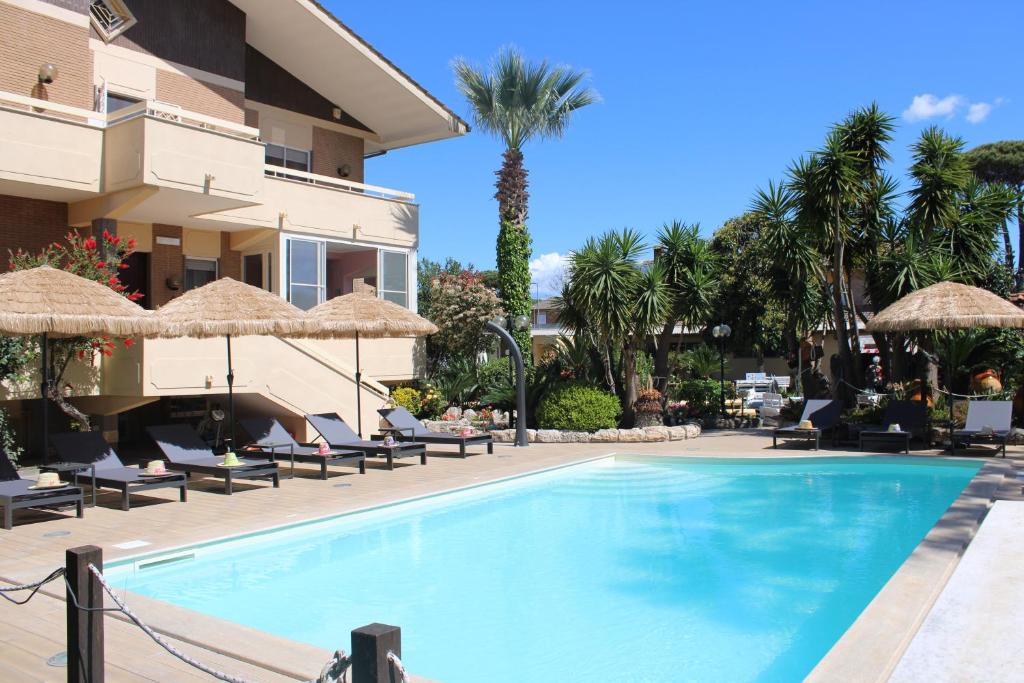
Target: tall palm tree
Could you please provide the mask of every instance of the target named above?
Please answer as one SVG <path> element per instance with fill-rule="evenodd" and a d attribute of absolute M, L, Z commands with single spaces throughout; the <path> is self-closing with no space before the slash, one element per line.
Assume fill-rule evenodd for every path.
<path fill-rule="evenodd" d="M 573 112 L 597 101 L 597 92 L 583 84 L 588 74 L 563 66 L 554 66 L 545 61 L 530 64 L 516 49 L 506 48 L 499 52 L 488 69 L 477 67 L 460 58 L 453 63 L 457 86 L 469 102 L 476 125 L 482 130 L 500 138 L 506 147 L 496 183 L 500 228 L 497 244 L 497 263 L 502 298 L 508 316 L 530 315 L 530 262 L 531 242 L 526 223 L 528 215 L 528 174 L 523 163 L 523 148 L 530 140 L 562 137 L 568 128 Z M 529 348 L 530 338 L 528 329 L 512 333 L 521 348 Z"/>

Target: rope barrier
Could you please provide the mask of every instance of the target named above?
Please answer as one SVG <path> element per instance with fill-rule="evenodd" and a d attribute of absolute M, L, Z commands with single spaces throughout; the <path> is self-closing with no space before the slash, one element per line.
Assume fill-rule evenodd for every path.
<path fill-rule="evenodd" d="M 394 652 L 390 651 L 387 654 L 387 659 L 391 667 L 393 673 L 397 673 L 400 678 L 396 683 L 406 683 L 408 680 L 407 674 L 403 664 L 398 656 Z"/>
<path fill-rule="evenodd" d="M 33 583 L 9 586 L 0 586 L 0 596 L 12 603 L 18 605 L 23 605 L 30 601 L 43 586 L 65 575 L 65 568 L 58 568 L 43 579 Z M 5 593 L 21 592 L 19 591 L 31 590 L 30 594 L 23 600 L 19 600 L 10 597 Z"/>
<path fill-rule="evenodd" d="M 999 392 L 980 394 L 963 394 L 955 393 L 938 386 L 935 390 L 942 394 L 951 395 L 955 398 L 970 399 L 991 399 L 995 397 L 1004 397 L 1014 394 L 1016 390 L 1008 389 Z M 861 394 L 876 396 L 880 398 L 894 397 L 898 395 L 897 392 L 881 393 L 859 388 L 845 380 L 840 379 L 839 382 Z"/>

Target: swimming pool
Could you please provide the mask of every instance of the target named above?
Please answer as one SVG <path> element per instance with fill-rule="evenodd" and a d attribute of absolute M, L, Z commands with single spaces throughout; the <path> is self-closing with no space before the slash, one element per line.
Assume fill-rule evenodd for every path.
<path fill-rule="evenodd" d="M 449 683 L 485 681 L 797 681 L 807 674 L 837 640 L 978 471 L 979 463 L 898 458 L 703 459 L 618 457 L 204 548 L 192 560 L 140 569 L 113 564 L 107 571 L 115 586 L 327 649 L 346 647 L 350 629 L 376 621 L 402 626 L 404 661 L 412 672 Z"/>

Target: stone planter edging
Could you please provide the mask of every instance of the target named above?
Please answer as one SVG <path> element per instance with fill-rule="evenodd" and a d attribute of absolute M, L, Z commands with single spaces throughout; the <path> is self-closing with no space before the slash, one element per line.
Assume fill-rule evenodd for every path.
<path fill-rule="evenodd" d="M 700 425 L 692 423 L 684 425 L 669 427 L 665 426 L 628 429 L 605 429 L 592 432 L 565 431 L 549 429 L 527 429 L 527 435 L 530 443 L 641 443 L 678 441 L 697 438 L 701 433 Z M 510 443 L 514 441 L 515 429 L 497 429 L 489 432 L 497 443 Z M 435 431 L 449 431 L 447 430 L 431 430 Z"/>

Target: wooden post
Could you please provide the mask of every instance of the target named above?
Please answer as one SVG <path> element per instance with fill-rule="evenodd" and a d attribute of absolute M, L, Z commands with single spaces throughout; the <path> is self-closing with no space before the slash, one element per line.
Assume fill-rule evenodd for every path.
<path fill-rule="evenodd" d="M 387 652 L 393 652 L 401 658 L 401 632 L 400 627 L 374 623 L 351 631 L 351 638 L 353 683 L 391 683 L 390 666 L 387 660 Z"/>
<path fill-rule="evenodd" d="M 67 683 L 104 683 L 104 649 L 103 612 L 77 609 L 71 597 L 72 591 L 80 607 L 103 608 L 103 588 L 87 567 L 92 564 L 102 571 L 102 550 L 96 546 L 83 546 L 66 550 L 66 577 L 68 581 L 67 610 Z"/>

